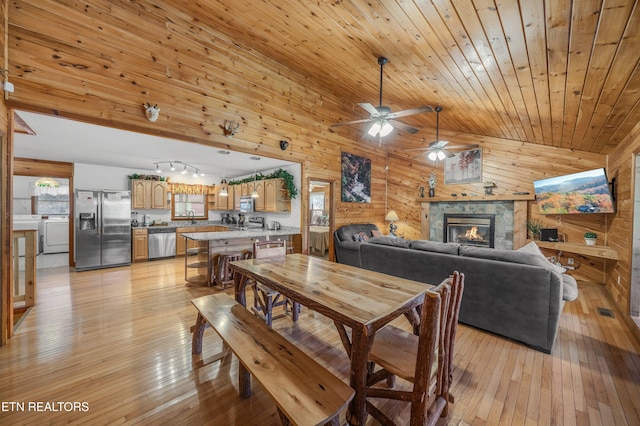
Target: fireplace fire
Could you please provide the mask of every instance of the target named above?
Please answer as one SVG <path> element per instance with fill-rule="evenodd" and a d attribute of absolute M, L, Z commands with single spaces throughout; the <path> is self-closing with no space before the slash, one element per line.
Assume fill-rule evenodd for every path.
<path fill-rule="evenodd" d="M 454 242 L 467 245 L 494 248 L 495 219 L 495 215 L 454 214 L 444 214 L 444 234 L 445 242 Z"/>

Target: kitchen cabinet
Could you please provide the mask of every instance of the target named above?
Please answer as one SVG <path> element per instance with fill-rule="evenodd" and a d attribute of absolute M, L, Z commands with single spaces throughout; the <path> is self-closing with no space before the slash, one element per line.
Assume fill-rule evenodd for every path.
<path fill-rule="evenodd" d="M 167 209 L 169 205 L 167 197 L 167 182 L 162 181 L 142 180 L 133 179 L 135 180 L 131 180 L 131 191 L 132 209 Z"/>
<path fill-rule="evenodd" d="M 148 230 L 145 228 L 141 229 L 132 229 L 132 261 L 135 262 L 144 261 L 148 260 Z"/>
<path fill-rule="evenodd" d="M 255 203 L 254 207 L 256 212 L 261 212 L 265 211 L 265 193 L 264 188 L 265 188 L 264 184 L 265 182 L 264 180 L 260 180 L 255 183 L 255 189 L 258 194 L 258 198 L 255 199 Z"/>
<path fill-rule="evenodd" d="M 284 180 L 281 178 L 270 179 L 264 180 L 264 208 L 263 212 L 289 212 L 291 209 L 291 202 L 288 195 L 288 191 L 284 185 Z"/>
<path fill-rule="evenodd" d="M 239 211 L 240 209 L 240 198 L 242 195 L 242 185 L 232 185 L 233 191 L 233 208 L 229 210 Z M 245 190 L 246 192 L 246 188 L 245 186 Z M 231 197 L 231 193 L 230 191 L 230 195 Z"/>
<path fill-rule="evenodd" d="M 216 187 L 216 203 L 215 210 L 229 210 L 228 206 L 230 199 L 233 200 L 233 196 L 231 192 L 230 186 L 226 184 L 222 184 Z M 228 196 L 221 196 L 220 194 L 223 188 L 227 189 Z"/>
<path fill-rule="evenodd" d="M 197 248 L 197 242 L 192 240 L 188 240 L 181 236 L 184 233 L 188 233 L 199 232 L 196 227 L 180 227 L 176 229 L 176 256 L 184 256 L 188 250 Z"/>
<path fill-rule="evenodd" d="M 181 227 L 176 229 L 176 256 L 184 256 L 187 254 L 195 254 L 200 252 L 198 242 L 193 240 L 187 239 L 181 236 L 184 233 L 207 232 L 219 232 L 228 231 L 229 227 L 223 226 L 212 225 L 210 226 L 186 227 Z"/>

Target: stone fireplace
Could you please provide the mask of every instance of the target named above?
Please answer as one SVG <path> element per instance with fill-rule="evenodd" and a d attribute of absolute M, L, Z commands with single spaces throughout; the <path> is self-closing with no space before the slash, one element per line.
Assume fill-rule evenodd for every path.
<path fill-rule="evenodd" d="M 521 247 L 526 244 L 526 232 L 527 200 L 534 199 L 532 195 L 523 196 L 515 195 L 495 196 L 459 197 L 436 197 L 419 199 L 421 206 L 421 238 L 440 242 L 449 241 L 449 235 L 445 236 L 445 232 L 448 232 L 445 223 L 445 215 L 480 216 L 493 216 L 493 248 L 509 250 Z M 457 233 L 455 237 L 457 239 L 460 231 L 451 231 Z"/>
<path fill-rule="evenodd" d="M 454 242 L 465 245 L 494 248 L 495 222 L 495 215 L 491 214 L 487 215 L 471 214 L 456 214 L 444 213 L 444 227 L 443 232 L 444 242 Z"/>

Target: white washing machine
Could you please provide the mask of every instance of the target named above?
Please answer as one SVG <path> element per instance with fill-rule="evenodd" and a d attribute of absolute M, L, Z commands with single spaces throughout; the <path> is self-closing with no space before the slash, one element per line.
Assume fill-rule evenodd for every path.
<path fill-rule="evenodd" d="M 41 215 L 13 215 L 13 231 L 26 230 L 36 230 L 37 253 L 41 252 L 40 240 L 41 230 L 41 225 L 42 219 Z M 25 256 L 25 243 L 23 238 L 18 239 L 19 251 L 19 256 Z"/>
<path fill-rule="evenodd" d="M 43 248 L 43 253 L 47 254 L 52 253 L 60 253 L 69 252 L 69 222 L 68 218 L 50 218 L 42 220 Z"/>

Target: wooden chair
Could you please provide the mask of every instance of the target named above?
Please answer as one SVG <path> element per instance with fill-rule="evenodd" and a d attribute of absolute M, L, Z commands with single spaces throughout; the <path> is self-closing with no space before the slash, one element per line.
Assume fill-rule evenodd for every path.
<path fill-rule="evenodd" d="M 264 284 L 257 282 L 253 282 L 252 287 L 254 295 L 254 303 L 252 310 L 255 314 L 263 319 L 269 327 L 272 327 L 272 321 L 283 316 L 288 315 L 291 307 L 292 318 L 295 323 L 298 319 L 301 307 L 298 302 L 292 301 Z M 271 241 L 254 241 L 253 257 L 258 259 L 271 257 L 284 256 L 288 253 L 287 249 L 286 242 L 282 240 L 275 240 Z M 284 314 L 277 317 L 273 317 L 273 309 L 281 305 L 284 310 Z"/>
<path fill-rule="evenodd" d="M 370 362 L 369 375 L 367 383 L 367 398 L 384 398 L 411 402 L 410 425 L 434 425 L 439 417 L 445 417 L 448 413 L 448 403 L 454 400 L 449 391 L 452 381 L 452 365 L 458 317 L 464 286 L 464 275 L 456 272 L 434 289 L 427 292 L 420 316 L 420 329 L 419 336 L 390 325 L 386 326 L 377 332 L 369 357 Z M 373 386 L 378 382 L 389 379 L 395 375 L 412 383 L 412 390 L 404 391 Z M 367 400 L 367 411 L 382 424 L 394 424 L 392 420 Z M 376 364 L 380 366 L 380 370 L 373 372 Z"/>

